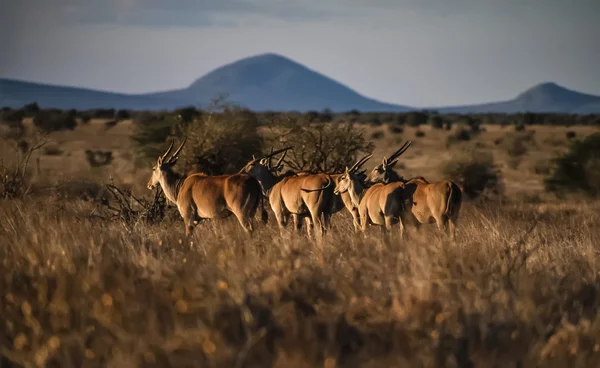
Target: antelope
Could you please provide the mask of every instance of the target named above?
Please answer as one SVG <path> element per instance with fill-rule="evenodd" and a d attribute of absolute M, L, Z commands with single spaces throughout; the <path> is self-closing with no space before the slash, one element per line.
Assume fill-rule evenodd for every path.
<path fill-rule="evenodd" d="M 195 226 L 203 219 L 222 219 L 234 214 L 245 232 L 249 233 L 253 232 L 253 218 L 260 203 L 263 224 L 267 222 L 268 215 L 264 208 L 260 184 L 256 179 L 248 175 L 240 174 L 229 175 L 209 176 L 202 173 L 195 173 L 185 177 L 180 175 L 173 171 L 173 167 L 177 161 L 178 155 L 187 140 L 185 139 L 170 158 L 167 158 L 173 147 L 173 140 L 168 149 L 163 155 L 159 156 L 147 186 L 151 190 L 160 185 L 167 199 L 176 204 L 186 228 L 186 237 L 190 236 Z"/>
<path fill-rule="evenodd" d="M 340 211 L 345 208 L 349 211 L 353 219 L 353 224 L 356 232 L 360 229 L 358 208 L 354 206 L 348 193 L 346 191 L 345 193 L 335 194 L 331 204 L 330 213 L 332 215 Z M 273 154 L 273 148 L 271 148 L 271 152 L 268 161 L 265 157 L 260 161 L 272 172 L 280 172 L 283 168 L 282 163 L 287 152 L 286 150 L 274 167 L 271 161 Z M 356 163 L 354 165 L 349 171 L 355 173 L 363 183 L 367 176 L 366 175 L 365 171 L 358 171 L 364 164 L 367 161 L 373 156 L 371 154 L 364 157 Z M 311 175 L 311 173 L 305 171 L 296 172 L 289 170 L 282 176 L 302 176 Z M 343 174 L 337 173 L 339 174 L 330 174 L 335 184 Z"/>
<path fill-rule="evenodd" d="M 368 188 L 352 170 L 346 167 L 345 172 L 339 177 L 334 190 L 336 194 L 348 193 L 354 206 L 357 207 L 360 217 L 360 229 L 364 234 L 368 225 L 372 224 L 381 226 L 383 231 L 390 231 L 394 223 L 397 222 L 400 228 L 400 236 L 402 239 L 404 231 L 403 218 L 405 212 L 403 204 L 404 200 L 404 183 L 400 182 L 396 182 L 388 184 L 376 183 Z"/>
<path fill-rule="evenodd" d="M 430 183 L 422 176 L 418 176 L 409 180 L 404 183 L 407 195 L 412 198 L 411 211 L 413 215 L 419 223 L 431 223 L 436 222 L 438 229 L 442 231 L 446 230 L 450 238 L 454 240 L 459 213 L 462 201 L 462 192 L 458 185 L 451 181 L 447 180 Z"/>
<path fill-rule="evenodd" d="M 397 162 L 398 157 L 411 145 L 409 140 L 399 149 L 391 155 L 389 159 L 384 158 L 381 164 L 375 167 L 368 176 L 367 181 L 370 183 L 389 183 L 400 182 L 404 183 L 406 194 L 410 199 L 406 205 L 406 210 L 411 212 L 413 225 L 418 229 L 420 224 L 427 223 L 437 223 L 438 228 L 441 230 L 447 229 L 451 239 L 455 240 L 455 233 L 460 209 L 462 202 L 462 192 L 456 183 L 448 180 L 444 180 L 433 183 L 429 183 L 426 179 L 421 176 L 416 177 L 409 180 L 405 180 L 398 175 L 392 168 Z"/>
<path fill-rule="evenodd" d="M 239 172 L 244 172 L 257 179 L 261 186 L 265 195 L 269 197 L 269 202 L 274 213 L 280 229 L 285 228 L 290 214 L 292 217 L 295 231 L 300 229 L 300 219 L 304 217 L 307 227 L 307 235 L 311 238 L 310 226 L 311 221 L 317 237 L 321 238 L 325 227 L 329 228 L 331 213 L 331 203 L 333 195 L 333 180 L 330 175 L 322 174 L 291 175 L 279 177 L 273 173 L 274 169 L 268 161 L 274 155 L 288 150 L 294 147 L 289 147 L 277 151 L 262 158 L 255 158 L 246 164 Z M 275 169 L 279 168 L 284 157 L 285 153 L 275 165 Z M 319 218 L 323 215 L 324 227 Z"/>
<path fill-rule="evenodd" d="M 341 193 L 336 193 L 334 188 L 334 196 L 331 207 L 331 213 L 334 214 L 345 208 L 349 211 L 352 217 L 355 231 L 356 232 L 360 231 L 359 213 L 358 206 L 355 206 L 348 191 Z M 364 182 L 366 178 L 365 171 L 358 171 L 362 166 L 367 161 L 372 157 L 371 153 L 355 163 L 349 170 L 349 172 L 354 173 L 360 182 Z M 336 185 L 339 183 L 340 179 L 344 174 L 330 174 Z"/>
<path fill-rule="evenodd" d="M 411 141 L 407 141 L 396 151 L 388 158 L 384 157 L 382 163 L 373 168 L 367 178 L 367 182 L 372 183 L 376 183 L 378 182 L 387 184 L 387 183 L 403 181 L 403 178 L 398 175 L 393 169 L 397 162 L 399 157 L 409 148 L 412 142 Z"/>

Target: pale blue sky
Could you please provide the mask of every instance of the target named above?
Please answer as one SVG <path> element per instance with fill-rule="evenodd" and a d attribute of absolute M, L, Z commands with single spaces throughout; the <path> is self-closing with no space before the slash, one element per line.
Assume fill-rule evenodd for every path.
<path fill-rule="evenodd" d="M 366 96 L 393 103 L 416 106 L 434 106 L 476 103 L 508 99 L 537 83 L 551 81 L 579 91 L 600 95 L 600 0 L 409 0 L 305 0 L 301 1 L 261 0 L 3 0 L 0 22 L 0 76 L 5 77 L 131 93 L 181 88 L 218 66 L 247 56 L 269 52 L 281 54 L 333 78 Z"/>

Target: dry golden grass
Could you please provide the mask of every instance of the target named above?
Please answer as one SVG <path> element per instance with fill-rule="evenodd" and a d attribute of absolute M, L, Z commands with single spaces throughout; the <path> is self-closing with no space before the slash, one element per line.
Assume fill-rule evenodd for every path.
<path fill-rule="evenodd" d="M 600 204 L 559 205 L 552 208 L 509 204 L 499 208 L 464 207 L 456 245 L 446 242 L 431 226 L 406 242 L 393 241 L 385 246 L 375 228 L 366 237 L 354 236 L 348 214 L 337 215 L 322 244 L 311 243 L 303 235 L 280 234 L 273 223 L 260 227 L 251 237 L 243 233 L 234 219 L 202 224 L 196 229 L 193 248 L 179 242 L 184 230 L 180 220 L 153 226 L 141 224 L 130 230 L 118 222 L 106 222 L 91 215 L 93 205 L 84 201 L 55 202 L 44 199 L 3 201 L 0 211 L 0 257 L 2 264 L 1 290 L 0 355 L 23 366 L 228 366 L 396 366 L 500 366 L 520 362 L 521 366 L 597 366 L 600 362 L 600 288 L 598 243 L 600 239 Z"/>
<path fill-rule="evenodd" d="M 464 202 L 455 243 L 447 242 L 431 224 L 405 242 L 383 243 L 378 230 L 373 228 L 365 237 L 355 235 L 348 213 L 334 214 L 333 227 L 321 243 L 309 242 L 303 234 L 279 233 L 271 212 L 267 227 L 256 221 L 256 231 L 251 237 L 242 232 L 235 218 L 203 223 L 196 228 L 192 246 L 180 240 L 184 235 L 183 223 L 176 213 L 159 225 L 138 224 L 132 228 L 120 222 L 99 219 L 94 200 L 82 200 L 79 192 L 64 200 L 63 185 L 50 191 L 38 190 L 24 199 L 0 201 L 0 358 L 0 365 L 81 367 L 89 366 L 342 367 L 594 367 L 600 365 L 600 202 L 548 201 L 533 205 L 519 201 L 478 205 Z M 66 154 L 40 157 L 39 183 L 67 183 L 84 178 L 94 185 L 93 193 L 113 175 L 121 185 L 129 184 L 138 195 L 151 194 L 145 187 L 149 171 L 135 168 L 127 157 L 131 155 L 127 123 L 118 124 L 110 137 L 99 133 L 103 124 L 93 124 L 51 136 Z M 427 136 L 417 139 L 403 159 L 407 172 L 425 171 L 425 176 L 438 175 L 439 154 L 448 132 L 422 129 Z M 561 131 L 536 131 L 537 146 L 530 146 L 518 170 L 502 166 L 503 176 L 518 175 L 523 166 L 550 154 L 553 144 L 543 142 Z M 95 169 L 85 166 L 84 152 L 91 144 L 93 149 L 115 149 L 115 164 Z M 493 143 L 494 137 L 506 134 L 491 126 L 475 140 L 488 147 L 502 165 L 509 156 Z M 376 147 L 376 158 L 386 153 L 394 140 L 413 139 L 415 128 L 399 136 L 387 131 Z M 519 185 L 508 186 L 508 194 L 519 192 Z M 442 156 L 450 155 L 455 148 L 451 146 Z"/>

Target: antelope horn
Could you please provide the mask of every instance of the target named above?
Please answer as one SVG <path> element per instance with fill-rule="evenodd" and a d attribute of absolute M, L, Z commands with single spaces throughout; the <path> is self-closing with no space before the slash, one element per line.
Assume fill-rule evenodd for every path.
<path fill-rule="evenodd" d="M 287 149 L 280 158 L 277 163 L 275 167 L 279 167 L 279 166 L 283 161 L 287 153 Z"/>
<path fill-rule="evenodd" d="M 373 156 L 373 154 L 369 154 L 358 161 L 349 169 L 349 172 L 352 172 L 358 169 L 369 159 Z"/>
<path fill-rule="evenodd" d="M 392 154 L 388 160 L 388 162 L 390 162 L 402 155 L 409 147 L 410 146 L 412 142 L 410 141 L 406 141 L 403 145 L 402 147 Z"/>
<path fill-rule="evenodd" d="M 272 156 L 274 147 L 272 146 L 270 150 L 270 152 L 268 158 L 268 168 L 271 169 L 272 165 Z"/>
<path fill-rule="evenodd" d="M 182 149 L 185 143 L 186 143 L 187 138 L 186 136 L 181 144 L 177 149 L 174 154 L 173 154 L 169 160 L 170 161 L 172 161 L 177 158 L 177 156 Z"/>
<path fill-rule="evenodd" d="M 172 149 L 174 144 L 174 140 L 171 140 L 171 143 L 168 149 L 160 158 L 162 160 L 163 160 L 168 156 Z"/>

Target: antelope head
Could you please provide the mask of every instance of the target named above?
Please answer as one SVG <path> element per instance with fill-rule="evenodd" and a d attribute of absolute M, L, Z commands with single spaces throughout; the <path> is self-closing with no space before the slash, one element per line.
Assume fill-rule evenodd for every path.
<path fill-rule="evenodd" d="M 187 138 L 185 138 L 181 144 L 173 154 L 169 157 L 168 157 L 174 145 L 174 141 L 172 141 L 168 149 L 163 155 L 158 157 L 156 164 L 152 167 L 152 175 L 150 180 L 147 185 L 148 189 L 152 189 L 156 187 L 164 178 L 172 172 L 172 168 L 177 161 L 178 155 L 186 142 Z"/>
<path fill-rule="evenodd" d="M 357 161 L 351 168 L 346 167 L 344 173 L 337 178 L 335 188 L 333 193 L 337 195 L 348 191 L 353 180 L 360 180 L 361 173 L 363 174 L 365 173 L 357 171 L 373 156 L 370 154 Z"/>
<path fill-rule="evenodd" d="M 253 159 L 246 164 L 239 173 L 246 173 L 250 174 L 254 176 L 261 176 L 267 173 L 273 173 L 281 171 L 283 168 L 283 161 L 287 153 L 287 151 L 293 148 L 293 146 L 288 147 L 284 148 L 274 151 L 271 147 L 270 153 L 262 157 L 257 158 L 253 156 Z M 283 155 L 279 159 L 275 165 L 272 164 L 272 158 L 278 154 L 283 152 Z"/>
<path fill-rule="evenodd" d="M 408 148 L 411 145 L 412 141 L 407 141 L 396 151 L 388 158 L 384 157 L 381 163 L 374 168 L 367 177 L 367 181 L 371 183 L 378 183 L 376 182 L 388 183 L 395 180 L 392 179 L 398 175 L 393 171 L 393 167 L 397 164 L 399 158 Z"/>

